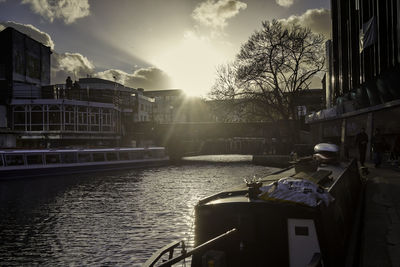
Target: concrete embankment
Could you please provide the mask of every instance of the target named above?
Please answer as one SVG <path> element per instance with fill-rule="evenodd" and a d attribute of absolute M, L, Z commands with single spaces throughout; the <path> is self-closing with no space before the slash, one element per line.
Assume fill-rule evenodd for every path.
<path fill-rule="evenodd" d="M 367 177 L 364 207 L 364 215 L 362 219 L 362 233 L 360 266 L 400 266 L 400 168 L 373 168 L 373 164 L 368 164 L 370 173 Z"/>
<path fill-rule="evenodd" d="M 252 160 L 253 164 L 265 166 L 283 168 L 287 167 L 291 165 L 289 162 L 291 158 L 287 155 L 253 155 L 253 156 Z"/>

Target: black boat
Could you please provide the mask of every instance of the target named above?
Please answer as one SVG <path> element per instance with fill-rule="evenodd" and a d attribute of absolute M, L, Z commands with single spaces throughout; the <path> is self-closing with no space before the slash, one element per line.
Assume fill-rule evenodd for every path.
<path fill-rule="evenodd" d="M 173 257 L 173 251 L 182 243 L 176 242 L 165 247 L 154 254 L 152 258 L 147 261 L 144 266 L 169 266 L 187 257 L 192 257 L 191 266 L 328 266 L 355 266 L 358 233 L 357 229 L 363 185 L 362 179 L 359 174 L 357 163 L 353 160 L 351 162 L 320 166 L 312 172 L 305 173 L 299 168 L 292 167 L 273 174 L 265 178 L 260 182 L 264 185 L 288 177 L 310 180 L 324 188 L 335 200 L 327 205 L 320 201 L 314 207 L 299 203 L 274 199 L 263 200 L 258 197 L 260 183 L 219 193 L 199 201 L 195 208 L 195 248 L 189 252 L 183 247 L 180 255 Z M 166 253 L 168 257 L 164 262 L 159 263 Z"/>

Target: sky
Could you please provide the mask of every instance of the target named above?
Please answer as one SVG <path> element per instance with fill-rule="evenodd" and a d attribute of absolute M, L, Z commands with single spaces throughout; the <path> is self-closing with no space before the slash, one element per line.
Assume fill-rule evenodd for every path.
<path fill-rule="evenodd" d="M 204 96 L 209 92 L 215 80 L 215 72 L 218 65 L 225 64 L 233 61 L 241 46 L 255 30 L 260 29 L 262 21 L 276 19 L 286 23 L 294 21 L 330 38 L 330 0 L 193 0 L 0 0 L 0 30 L 10 26 L 51 47 L 53 53 L 51 57 L 51 84 L 64 83 L 67 76 L 75 80 L 89 76 L 116 81 L 130 87 L 148 90 L 182 89 L 189 95 Z"/>

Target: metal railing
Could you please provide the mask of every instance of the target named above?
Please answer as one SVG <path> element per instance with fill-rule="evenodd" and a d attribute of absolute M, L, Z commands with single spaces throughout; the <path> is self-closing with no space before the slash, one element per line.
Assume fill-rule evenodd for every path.
<path fill-rule="evenodd" d="M 177 241 L 173 242 L 166 246 L 162 248 L 155 253 L 144 263 L 143 267 L 151 267 L 155 266 L 162 257 L 168 253 L 169 255 L 168 260 L 163 262 L 156 266 L 161 267 L 169 267 L 185 259 L 202 250 L 207 248 L 224 239 L 231 237 L 239 231 L 235 228 L 234 228 L 196 247 L 192 251 L 187 251 L 183 241 Z M 173 258 L 174 249 L 178 247 L 182 243 L 181 255 L 177 256 L 178 257 Z"/>

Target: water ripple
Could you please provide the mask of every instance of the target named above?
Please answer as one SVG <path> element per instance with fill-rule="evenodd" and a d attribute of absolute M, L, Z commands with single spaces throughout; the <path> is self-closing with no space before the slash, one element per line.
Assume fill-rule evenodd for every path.
<path fill-rule="evenodd" d="M 193 245 L 194 215 L 194 206 L 199 199 L 236 185 L 242 183 L 243 179 L 254 175 L 263 176 L 269 173 L 274 169 L 250 165 L 248 156 L 209 156 L 188 158 L 182 165 L 128 171 L 116 173 L 102 173 L 4 182 L 0 183 L 0 235 L 1 239 L 0 250 L 0 266 L 30 266 L 34 265 L 47 266 L 139 266 L 159 248 L 175 240 L 185 239 L 189 247 Z"/>

